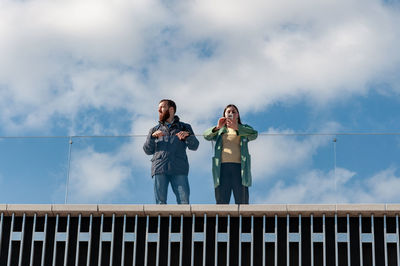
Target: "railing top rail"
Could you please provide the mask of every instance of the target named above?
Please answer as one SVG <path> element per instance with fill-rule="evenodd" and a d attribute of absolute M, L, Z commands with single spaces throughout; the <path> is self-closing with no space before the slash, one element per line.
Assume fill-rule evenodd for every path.
<path fill-rule="evenodd" d="M 400 132 L 374 132 L 369 132 L 290 132 L 272 133 L 274 132 L 268 133 L 259 133 L 258 136 L 400 136 Z M 127 134 L 125 135 L 73 135 L 43 136 L 0 136 L 0 139 L 55 139 L 60 138 L 64 139 L 77 138 L 127 138 L 142 137 L 146 137 L 148 134 Z M 195 134 L 195 136 L 200 137 L 204 136 L 201 134 Z"/>
<path fill-rule="evenodd" d="M 146 204 L 142 205 L 118 204 L 0 204 L 0 212 L 9 215 L 20 215 L 24 214 L 31 215 L 36 214 L 40 216 L 46 214 L 52 216 L 58 215 L 63 216 L 71 215 L 76 216 L 80 214 L 86 216 L 91 214 L 94 216 L 102 216 L 100 215 L 111 216 L 114 214 L 118 216 L 128 215 L 151 216 L 166 216 L 170 215 L 177 216 L 183 215 L 186 216 L 201 215 L 214 216 L 219 215 L 224 216 L 228 215 L 233 216 L 264 216 L 262 215 L 271 216 L 276 215 L 280 216 L 293 215 L 297 215 L 310 216 L 308 215 L 320 216 L 324 215 L 331 216 L 335 215 L 344 216 L 348 214 L 352 216 L 365 215 L 373 215 L 380 216 L 384 215 L 393 216 L 400 213 L 400 204 L 261 204 L 239 205 L 234 204 L 228 205 L 202 204 L 180 205 L 164 205 Z"/>

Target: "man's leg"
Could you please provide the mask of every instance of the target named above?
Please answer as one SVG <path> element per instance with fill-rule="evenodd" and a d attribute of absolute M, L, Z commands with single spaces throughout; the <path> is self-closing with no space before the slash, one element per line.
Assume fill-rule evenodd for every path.
<path fill-rule="evenodd" d="M 168 179 L 167 175 L 159 174 L 154 176 L 154 192 L 155 196 L 156 204 L 166 204 L 167 202 L 167 197 L 168 189 L 169 177 Z"/>
<path fill-rule="evenodd" d="M 176 196 L 177 203 L 180 204 L 189 204 L 190 189 L 188 179 L 189 178 L 185 175 L 173 175 L 175 176 L 171 176 L 171 185 L 172 189 Z"/>

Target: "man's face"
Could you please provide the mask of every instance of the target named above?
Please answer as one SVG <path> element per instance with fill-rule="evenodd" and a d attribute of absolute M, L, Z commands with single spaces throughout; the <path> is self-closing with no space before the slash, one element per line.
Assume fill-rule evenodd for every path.
<path fill-rule="evenodd" d="M 164 122 L 170 117 L 169 107 L 167 102 L 166 101 L 159 103 L 158 113 L 159 111 L 159 121 Z"/>

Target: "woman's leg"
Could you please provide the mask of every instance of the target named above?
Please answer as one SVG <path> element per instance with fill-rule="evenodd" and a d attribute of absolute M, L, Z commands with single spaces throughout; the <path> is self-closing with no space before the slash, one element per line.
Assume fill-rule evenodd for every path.
<path fill-rule="evenodd" d="M 232 167 L 232 174 L 231 178 L 232 182 L 232 188 L 236 204 L 248 204 L 249 202 L 249 196 L 248 187 L 242 185 L 241 170 L 241 165 L 239 164 L 234 164 Z"/>
<path fill-rule="evenodd" d="M 221 166 L 220 182 L 219 186 L 215 188 L 215 195 L 216 203 L 219 204 L 229 204 L 230 199 L 231 195 L 231 189 L 229 167 L 227 163 L 222 163 Z"/>

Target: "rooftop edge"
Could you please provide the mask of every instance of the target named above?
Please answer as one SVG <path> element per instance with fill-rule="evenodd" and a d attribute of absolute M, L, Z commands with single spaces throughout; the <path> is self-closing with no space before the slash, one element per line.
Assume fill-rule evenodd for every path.
<path fill-rule="evenodd" d="M 8 215 L 34 215 L 67 216 L 68 214 L 74 216 L 82 215 L 105 216 L 111 216 L 114 214 L 117 216 L 129 215 L 148 216 L 177 216 L 181 215 L 185 216 L 202 215 L 206 214 L 209 216 L 223 215 L 238 216 L 261 216 L 265 215 L 269 216 L 274 215 L 282 216 L 291 215 L 314 215 L 318 216 L 327 215 L 335 215 L 344 216 L 348 214 L 352 216 L 361 215 L 386 215 L 393 216 L 400 213 L 400 204 L 261 204 L 239 205 L 233 204 L 227 205 L 205 204 L 178 205 L 174 204 L 163 205 L 149 204 L 139 205 L 131 204 L 0 204 L 0 213 Z"/>

